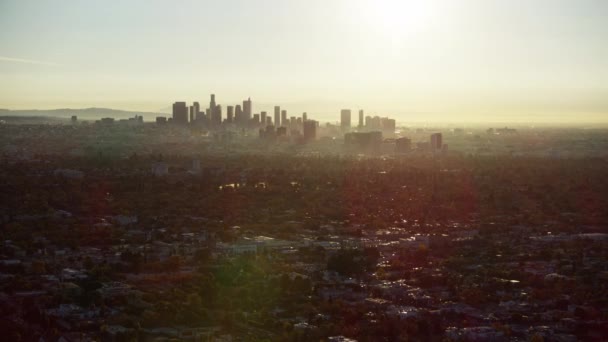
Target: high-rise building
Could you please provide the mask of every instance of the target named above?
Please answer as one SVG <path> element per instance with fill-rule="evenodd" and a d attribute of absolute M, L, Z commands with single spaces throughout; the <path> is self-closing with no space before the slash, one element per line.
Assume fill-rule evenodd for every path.
<path fill-rule="evenodd" d="M 195 109 L 193 105 L 189 107 L 189 114 L 190 120 L 189 118 L 190 123 L 193 123 L 194 121 L 194 115 L 195 115 L 194 113 Z"/>
<path fill-rule="evenodd" d="M 430 136 L 430 142 L 432 151 L 433 150 L 441 150 L 443 144 L 442 141 L 442 133 L 435 133 Z"/>
<path fill-rule="evenodd" d="M 210 104 L 209 109 L 213 111 L 213 109 L 214 109 L 216 105 L 215 98 L 215 94 L 211 94 L 210 97 Z"/>
<path fill-rule="evenodd" d="M 188 108 L 186 104 L 186 102 L 176 102 L 173 104 L 172 113 L 172 118 L 173 118 L 172 122 L 178 124 L 187 124 L 188 122 Z"/>
<path fill-rule="evenodd" d="M 359 119 L 358 126 L 359 128 L 363 128 L 364 124 L 364 112 L 363 110 L 359 110 Z"/>
<path fill-rule="evenodd" d="M 307 119 L 307 114 L 305 111 L 302 115 L 302 120 L 304 123 Z"/>
<path fill-rule="evenodd" d="M 344 130 L 346 130 L 350 129 L 351 125 L 351 110 L 349 109 L 342 109 L 341 112 L 341 128 Z"/>
<path fill-rule="evenodd" d="M 234 106 L 227 106 L 227 123 L 233 123 L 234 119 Z"/>
<path fill-rule="evenodd" d="M 252 120 L 252 122 L 255 126 L 259 125 L 260 121 L 260 114 L 254 114 Z"/>
<path fill-rule="evenodd" d="M 194 112 L 194 120 L 197 121 L 198 121 L 200 112 L 200 106 L 199 102 L 193 102 Z"/>
<path fill-rule="evenodd" d="M 250 98 L 247 98 L 249 99 L 243 101 L 243 113 L 244 115 L 243 120 L 243 124 L 246 125 L 251 121 L 252 117 L 252 102 Z"/>
<path fill-rule="evenodd" d="M 285 110 L 281 110 L 281 126 L 284 127 L 282 126 L 286 127 L 288 125 L 287 118 L 287 111 Z"/>
<path fill-rule="evenodd" d="M 260 117 L 260 121 L 262 125 L 265 125 L 266 123 L 266 119 L 267 113 L 266 111 L 262 111 Z"/>
<path fill-rule="evenodd" d="M 235 113 L 234 122 L 239 125 L 242 124 L 243 118 L 243 113 L 241 105 L 236 105 L 235 109 Z"/>
<path fill-rule="evenodd" d="M 314 120 L 307 120 L 303 122 L 303 131 L 304 141 L 307 142 L 312 141 L 316 139 L 316 132 L 318 124 L 318 122 Z"/>
<path fill-rule="evenodd" d="M 280 127 L 281 123 L 281 111 L 280 106 L 275 106 L 274 109 L 274 123 L 276 127 Z"/>

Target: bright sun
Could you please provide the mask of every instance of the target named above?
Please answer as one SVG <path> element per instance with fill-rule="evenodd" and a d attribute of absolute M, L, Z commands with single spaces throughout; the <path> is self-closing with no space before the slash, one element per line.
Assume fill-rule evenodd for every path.
<path fill-rule="evenodd" d="M 433 11 L 432 0 L 366 0 L 363 7 L 364 15 L 369 19 L 372 29 L 377 30 L 394 38 L 401 38 L 405 36 L 418 33 L 426 28 L 431 24 Z"/>

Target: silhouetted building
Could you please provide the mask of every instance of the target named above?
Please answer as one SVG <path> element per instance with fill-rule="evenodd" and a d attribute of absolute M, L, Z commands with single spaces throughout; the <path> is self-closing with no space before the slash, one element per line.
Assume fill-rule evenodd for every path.
<path fill-rule="evenodd" d="M 243 125 L 248 125 L 250 122 L 252 118 L 252 102 L 250 98 L 247 98 L 249 99 L 243 101 L 243 116 L 244 114 L 243 121 Z"/>
<path fill-rule="evenodd" d="M 199 118 L 200 114 L 200 106 L 199 102 L 193 102 L 194 112 L 194 119 L 196 122 Z"/>
<path fill-rule="evenodd" d="M 229 123 L 233 123 L 234 119 L 234 106 L 227 106 L 227 122 Z"/>
<path fill-rule="evenodd" d="M 281 113 L 280 106 L 275 106 L 274 109 L 274 123 L 276 127 L 280 127 L 281 123 Z"/>
<path fill-rule="evenodd" d="M 342 109 L 341 112 L 341 128 L 344 130 L 346 130 L 350 129 L 351 125 L 351 110 L 349 109 Z"/>
<path fill-rule="evenodd" d="M 287 111 L 285 110 L 281 110 L 281 126 L 285 126 L 285 128 L 288 124 L 287 119 Z"/>
<path fill-rule="evenodd" d="M 158 117 L 156 117 L 156 123 L 159 124 L 166 124 L 167 122 L 167 121 L 166 117 L 160 116 Z"/>
<path fill-rule="evenodd" d="M 213 124 L 217 126 L 220 126 L 222 122 L 222 109 L 221 105 L 216 105 L 213 111 Z"/>
<path fill-rule="evenodd" d="M 267 112 L 266 111 L 262 111 L 260 114 L 260 121 L 262 125 L 265 125 L 266 123 Z"/>
<path fill-rule="evenodd" d="M 302 121 L 305 122 L 307 121 L 307 114 L 305 111 L 302 115 Z"/>
<path fill-rule="evenodd" d="M 317 121 L 313 120 L 305 120 L 303 124 L 303 132 L 304 140 L 305 142 L 314 141 L 316 138 L 316 134 L 318 123 Z"/>
<path fill-rule="evenodd" d="M 210 97 L 210 102 L 209 109 L 212 110 L 214 109 L 216 105 L 215 98 L 215 94 L 211 94 Z"/>
<path fill-rule="evenodd" d="M 358 132 L 346 133 L 344 137 L 345 146 L 352 152 L 365 153 L 374 153 L 379 152 L 382 144 L 382 132 L 376 131 L 372 132 Z"/>
<path fill-rule="evenodd" d="M 76 115 L 72 115 L 74 116 L 71 116 L 71 122 L 72 124 L 76 124 L 78 120 L 77 116 Z"/>
<path fill-rule="evenodd" d="M 189 122 L 192 123 L 194 122 L 195 113 L 195 109 L 194 106 L 190 106 L 189 109 Z"/>
<path fill-rule="evenodd" d="M 359 115 L 358 126 L 359 128 L 363 128 L 364 124 L 364 112 L 363 110 L 359 110 Z"/>
<path fill-rule="evenodd" d="M 243 118 L 243 112 L 241 106 L 242 105 L 236 105 L 235 112 L 234 122 L 238 124 L 239 124 L 242 122 Z"/>
<path fill-rule="evenodd" d="M 405 153 L 410 152 L 412 147 L 411 140 L 411 139 L 403 137 L 404 138 L 399 138 L 395 140 L 395 152 L 398 153 Z"/>
<path fill-rule="evenodd" d="M 188 109 L 186 103 L 187 102 L 175 102 L 173 105 L 172 118 L 173 118 L 172 122 L 176 124 L 187 124 L 188 122 Z"/>
<path fill-rule="evenodd" d="M 388 118 L 382 118 L 381 121 L 382 130 L 387 133 L 394 134 L 396 127 L 396 120 Z"/>
<path fill-rule="evenodd" d="M 443 144 L 442 139 L 442 133 L 435 133 L 430 136 L 430 148 L 433 150 L 439 150 L 441 149 Z"/>

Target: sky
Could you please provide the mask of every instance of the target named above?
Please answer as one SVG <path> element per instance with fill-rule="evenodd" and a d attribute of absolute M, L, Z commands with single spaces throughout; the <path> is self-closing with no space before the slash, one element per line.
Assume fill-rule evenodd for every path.
<path fill-rule="evenodd" d="M 0 0 L 0 108 L 34 109 L 103 107 L 141 111 L 164 111 L 175 101 L 198 101 L 207 105 L 211 92 L 223 106 L 233 105 L 251 96 L 255 112 L 281 105 L 291 116 L 307 112 L 309 116 L 338 121 L 340 108 L 364 109 L 366 114 L 396 117 L 398 121 L 495 122 L 608 122 L 608 0 L 257 0 L 177 1 L 143 0 L 103 1 L 75 0 Z"/>

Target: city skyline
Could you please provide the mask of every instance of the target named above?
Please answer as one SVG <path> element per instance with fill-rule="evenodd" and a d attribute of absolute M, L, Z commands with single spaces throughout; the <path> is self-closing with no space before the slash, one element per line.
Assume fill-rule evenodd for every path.
<path fill-rule="evenodd" d="M 237 103 L 243 94 L 256 98 L 262 111 L 273 113 L 274 104 L 278 103 L 296 113 L 308 112 L 326 121 L 342 108 L 363 108 L 381 116 L 390 115 L 400 122 L 423 121 L 475 122 L 608 122 L 607 80 L 608 30 L 603 20 L 608 12 L 608 4 L 598 1 L 450 1 L 315 1 L 304 4 L 268 0 L 259 2 L 231 1 L 224 3 L 188 2 L 177 8 L 170 2 L 97 3 L 88 1 L 56 3 L 41 1 L 7 1 L 0 4 L 4 29 L 0 33 L 0 75 L 4 81 L 0 86 L 0 109 L 36 109 L 101 107 L 150 112 L 167 111 L 166 104 L 178 99 L 195 102 L 211 92 L 223 93 L 227 103 Z"/>

